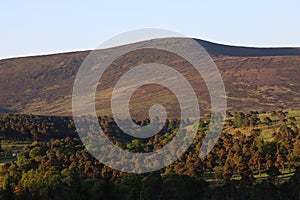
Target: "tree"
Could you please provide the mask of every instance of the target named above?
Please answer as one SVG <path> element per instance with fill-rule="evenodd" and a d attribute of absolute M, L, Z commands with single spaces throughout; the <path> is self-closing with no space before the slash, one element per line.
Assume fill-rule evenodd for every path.
<path fill-rule="evenodd" d="M 137 200 L 140 198 L 141 184 L 142 186 L 141 178 L 139 175 L 135 174 L 126 174 L 126 175 L 122 177 L 120 184 L 118 184 L 118 188 L 120 192 L 122 199 L 133 200 Z"/>
<path fill-rule="evenodd" d="M 143 181 L 140 195 L 140 199 L 143 200 L 157 200 L 161 191 L 162 183 L 162 178 L 159 172 L 152 172 L 151 174 L 147 176 L 145 180 Z"/>
<path fill-rule="evenodd" d="M 16 199 L 14 197 L 13 189 L 11 185 L 11 178 L 8 176 L 6 176 L 4 180 L 4 190 L 1 196 L 0 197 L 3 199 L 12 200 Z"/>
<path fill-rule="evenodd" d="M 232 161 L 229 159 L 227 159 L 224 166 L 224 173 L 223 175 L 225 180 L 228 181 L 229 181 L 232 176 L 234 173 L 234 169 L 232 165 Z"/>
<path fill-rule="evenodd" d="M 241 112 L 240 112 L 236 114 L 235 114 L 233 119 L 233 123 L 234 127 L 238 128 L 242 126 L 243 125 L 243 121 L 245 117 L 245 114 Z"/>
<path fill-rule="evenodd" d="M 293 150 L 293 154 L 294 158 L 295 161 L 300 160 L 300 136 L 299 134 L 296 138 L 293 146 L 294 146 Z"/>
<path fill-rule="evenodd" d="M 276 166 L 273 166 L 269 167 L 269 168 L 266 172 L 269 176 L 269 180 L 272 182 L 274 182 L 276 177 L 281 174 L 281 173 L 277 167 Z"/>
<path fill-rule="evenodd" d="M 30 169 L 34 168 L 34 166 L 32 162 L 29 158 L 29 156 L 27 152 L 22 152 L 17 155 L 17 160 L 16 164 L 17 164 L 19 168 L 25 171 L 29 170 Z"/>
<path fill-rule="evenodd" d="M 129 144 L 127 144 L 127 149 L 129 149 L 131 151 L 137 152 L 141 152 L 144 148 L 144 146 L 141 142 L 141 140 L 135 139 L 131 141 L 133 142 Z"/>
<path fill-rule="evenodd" d="M 214 176 L 217 181 L 218 186 L 220 181 L 220 180 L 224 179 L 223 172 L 223 167 L 221 166 L 216 166 L 214 169 Z"/>
<path fill-rule="evenodd" d="M 296 167 L 295 173 L 288 182 L 286 182 L 282 184 L 280 189 L 283 191 L 283 196 L 287 199 L 297 199 L 299 198 L 300 184 L 300 166 Z"/>
<path fill-rule="evenodd" d="M 272 126 L 272 119 L 271 121 L 270 117 L 266 116 L 264 119 L 265 124 L 268 125 L 269 128 L 271 124 Z"/>
<path fill-rule="evenodd" d="M 91 180 L 87 179 L 90 181 L 86 181 L 83 183 L 91 182 L 91 185 L 84 186 L 88 189 L 89 193 L 88 198 L 85 199 L 88 199 L 94 200 L 105 199 L 115 199 L 117 198 L 115 188 L 113 183 L 106 180 L 105 179 Z"/>
<path fill-rule="evenodd" d="M 202 199 L 204 193 L 208 188 L 208 183 L 203 180 L 199 180 L 185 175 L 169 174 L 163 177 L 163 184 L 159 199 L 196 199 Z"/>
<path fill-rule="evenodd" d="M 42 156 L 43 156 L 41 147 L 34 147 L 29 153 L 29 157 L 34 159 L 36 162 L 40 162 L 42 158 Z"/>

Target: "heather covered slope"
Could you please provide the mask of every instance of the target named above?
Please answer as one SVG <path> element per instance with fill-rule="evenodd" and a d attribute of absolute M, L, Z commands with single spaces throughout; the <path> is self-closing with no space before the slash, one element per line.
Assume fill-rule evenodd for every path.
<path fill-rule="evenodd" d="M 272 110 L 279 105 L 291 109 L 300 107 L 300 50 L 296 48 L 257 48 L 237 47 L 215 44 L 201 40 L 197 40 L 212 56 L 221 73 L 226 88 L 228 104 L 228 109 L 233 111 L 240 110 Z M 57 115 L 71 115 L 71 99 L 73 83 L 78 69 L 89 51 L 84 51 L 42 56 L 38 56 L 8 59 L 0 60 L 0 97 L 1 107 L 0 112 L 10 112 L 14 111 L 30 114 Z M 185 76 L 195 88 L 202 109 L 207 109 L 209 101 L 208 92 L 203 80 L 192 73 L 191 66 L 187 63 L 175 56 L 171 56 L 161 51 L 159 58 L 157 52 L 146 50 L 126 55 L 116 60 L 108 69 L 102 83 L 105 83 L 98 89 L 97 102 L 97 108 L 101 114 L 110 113 L 108 108 L 110 104 L 109 98 L 112 87 L 121 75 L 134 66 L 143 62 L 156 61 L 162 63 L 169 64 Z M 154 99 L 156 103 L 169 103 L 169 109 L 176 107 L 176 100 L 169 91 L 158 86 L 145 86 L 135 93 L 132 99 L 132 107 L 136 109 L 142 108 L 141 102 Z M 123 46 L 113 49 L 116 51 Z"/>

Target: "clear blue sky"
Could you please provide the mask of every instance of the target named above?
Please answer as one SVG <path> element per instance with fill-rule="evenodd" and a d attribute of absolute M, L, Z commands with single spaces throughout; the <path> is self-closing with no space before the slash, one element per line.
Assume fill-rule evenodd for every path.
<path fill-rule="evenodd" d="M 117 34 L 139 28 L 160 28 L 173 30 L 188 36 L 195 37 L 215 42 L 227 44 L 250 46 L 300 46 L 300 0 L 280 1 L 259 0 L 245 1 L 218 1 L 214 0 L 200 1 L 170 1 L 166 0 L 136 1 L 129 0 L 83 1 L 60 0 L 44 1 L 24 1 L 10 0 L 1 2 L 0 21 L 0 58 L 45 54 L 57 52 L 91 49 L 96 47 L 105 40 Z"/>

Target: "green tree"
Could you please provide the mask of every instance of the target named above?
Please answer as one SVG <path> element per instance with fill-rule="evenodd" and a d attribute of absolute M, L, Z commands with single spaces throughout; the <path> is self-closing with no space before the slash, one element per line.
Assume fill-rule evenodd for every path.
<path fill-rule="evenodd" d="M 43 156 L 41 147 L 34 147 L 34 148 L 30 150 L 29 155 L 29 157 L 34 159 L 36 162 L 40 162 L 42 158 L 42 156 Z"/>
<path fill-rule="evenodd" d="M 279 175 L 281 175 L 281 173 L 277 167 L 275 166 L 270 166 L 272 167 L 268 167 L 270 168 L 266 171 L 269 176 L 269 180 L 272 182 L 274 182 L 276 177 Z"/>
<path fill-rule="evenodd" d="M 151 174 L 147 176 L 145 180 L 143 181 L 140 195 L 140 199 L 143 200 L 157 200 L 161 191 L 162 183 L 162 178 L 159 172 L 152 172 Z"/>
<path fill-rule="evenodd" d="M 235 114 L 233 119 L 233 123 L 234 127 L 235 127 L 237 128 L 242 126 L 243 125 L 243 121 L 245 117 L 245 114 L 241 112 L 240 112 L 236 114 Z"/>
<path fill-rule="evenodd" d="M 203 180 L 199 180 L 185 175 L 169 174 L 163 177 L 163 183 L 162 190 L 160 195 L 160 199 L 193 199 L 197 200 L 202 198 L 204 194 L 205 191 L 208 190 L 208 184 Z"/>
<path fill-rule="evenodd" d="M 122 199 L 131 200 L 136 200 L 140 199 L 141 186 L 142 184 L 141 177 L 137 174 L 126 174 L 126 175 L 122 177 L 120 184 L 118 184 L 118 186 Z"/>

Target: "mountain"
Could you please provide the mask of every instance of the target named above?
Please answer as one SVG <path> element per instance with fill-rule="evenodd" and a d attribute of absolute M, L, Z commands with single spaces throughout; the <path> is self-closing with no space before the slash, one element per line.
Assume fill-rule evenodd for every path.
<path fill-rule="evenodd" d="M 242 57 L 252 57 L 273 56 L 300 56 L 300 48 L 266 48 L 246 47 L 230 46 L 228 45 L 218 44 L 202 40 L 197 39 L 198 43 L 202 45 L 210 54 L 215 55 Z"/>
<path fill-rule="evenodd" d="M 228 110 L 232 111 L 267 110 L 274 110 L 278 106 L 282 106 L 287 109 L 300 109 L 300 48 L 259 48 L 241 47 L 222 45 L 196 39 L 207 51 L 212 57 L 222 76 L 225 86 L 227 96 Z M 77 72 L 81 64 L 90 51 L 83 51 L 40 56 L 25 57 L 0 60 L 0 112 L 16 112 L 30 114 L 34 114 L 68 116 L 72 114 L 72 103 L 71 99 L 74 80 Z M 158 53 L 149 49 L 127 54 L 119 58 L 111 64 L 101 82 L 102 86 L 97 89 L 96 107 L 100 115 L 110 115 L 110 99 L 113 86 L 120 77 L 133 66 L 146 62 L 156 61 L 171 65 L 188 79 L 195 90 L 199 101 L 200 108 L 206 111 L 209 107 L 209 95 L 205 84 L 201 78 L 196 77 L 186 61 L 165 52 Z M 178 102 L 170 90 L 157 85 L 147 86 L 141 88 L 133 94 L 131 108 L 136 117 L 145 117 L 137 112 L 148 113 L 143 104 L 148 105 L 155 103 L 160 103 L 166 106 L 167 110 L 172 111 L 178 107 Z M 114 48 L 110 51 L 118 51 L 118 48 L 127 48 L 123 46 Z"/>

